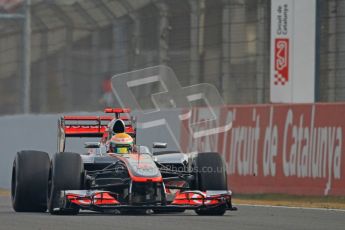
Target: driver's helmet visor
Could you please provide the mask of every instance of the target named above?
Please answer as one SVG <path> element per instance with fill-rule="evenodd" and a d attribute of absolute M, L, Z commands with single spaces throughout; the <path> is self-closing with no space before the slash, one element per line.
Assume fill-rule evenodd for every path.
<path fill-rule="evenodd" d="M 112 143 L 110 144 L 111 150 L 115 153 L 124 154 L 128 153 L 132 151 L 132 146 L 128 144 L 116 144 Z"/>

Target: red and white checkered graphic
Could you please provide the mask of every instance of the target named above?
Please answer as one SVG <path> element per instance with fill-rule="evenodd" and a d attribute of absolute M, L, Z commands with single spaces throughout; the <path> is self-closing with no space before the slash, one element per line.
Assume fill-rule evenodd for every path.
<path fill-rule="evenodd" d="M 277 71 L 275 71 L 275 73 L 274 78 L 275 76 L 274 84 L 276 85 L 280 84 L 281 85 L 285 85 L 285 84 L 287 81 L 282 74 L 281 74 Z"/>
<path fill-rule="evenodd" d="M 289 39 L 283 38 L 279 38 L 275 39 L 275 44 L 274 65 L 274 84 L 277 85 L 285 85 L 289 80 Z"/>

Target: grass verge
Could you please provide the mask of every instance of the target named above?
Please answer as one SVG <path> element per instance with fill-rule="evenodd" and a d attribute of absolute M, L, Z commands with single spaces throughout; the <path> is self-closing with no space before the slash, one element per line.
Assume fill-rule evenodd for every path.
<path fill-rule="evenodd" d="M 317 208 L 338 209 L 345 209 L 345 197 L 341 196 L 340 197 L 332 196 L 300 196 L 294 195 L 272 194 L 246 195 L 238 195 L 238 194 L 233 197 L 233 203 L 236 204 L 264 205 L 282 206 L 299 207 Z"/>
<path fill-rule="evenodd" d="M 6 196 L 10 195 L 10 191 L 9 190 L 0 188 L 0 196 Z"/>

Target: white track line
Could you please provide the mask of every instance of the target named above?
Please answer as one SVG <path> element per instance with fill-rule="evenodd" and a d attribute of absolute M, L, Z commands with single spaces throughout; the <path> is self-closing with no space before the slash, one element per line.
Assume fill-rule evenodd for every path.
<path fill-rule="evenodd" d="M 275 208 L 293 209 L 313 210 L 324 211 L 332 211 L 341 212 L 345 212 L 345 209 L 337 209 L 319 208 L 302 207 L 288 206 L 282 206 L 266 205 L 262 205 L 244 204 L 234 204 L 234 206 L 240 206 L 257 207 Z"/>

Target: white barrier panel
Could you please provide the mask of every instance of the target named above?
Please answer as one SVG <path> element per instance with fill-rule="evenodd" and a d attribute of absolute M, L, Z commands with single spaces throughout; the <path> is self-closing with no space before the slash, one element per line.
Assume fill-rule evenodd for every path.
<path fill-rule="evenodd" d="M 57 123 L 58 115 L 17 115 L 13 116 L 0 117 L 0 187 L 5 188 L 9 188 L 10 186 L 11 173 L 13 160 L 17 152 L 21 150 L 38 150 L 52 153 L 56 151 L 57 129 Z"/>
<path fill-rule="evenodd" d="M 316 11 L 317 7 L 316 0 L 272 0 L 271 11 L 271 78 L 270 82 L 271 90 L 270 98 L 271 102 L 298 103 L 311 103 L 315 101 L 315 58 L 316 36 Z"/>

